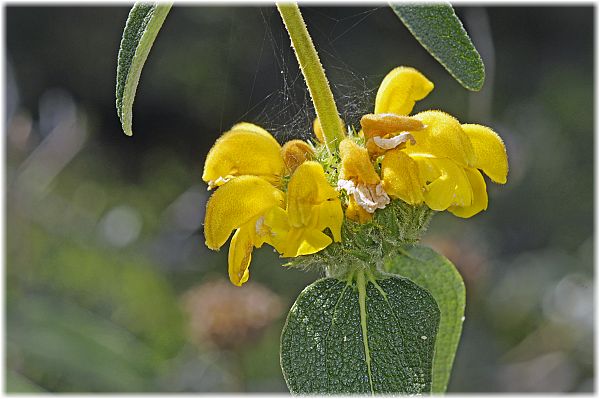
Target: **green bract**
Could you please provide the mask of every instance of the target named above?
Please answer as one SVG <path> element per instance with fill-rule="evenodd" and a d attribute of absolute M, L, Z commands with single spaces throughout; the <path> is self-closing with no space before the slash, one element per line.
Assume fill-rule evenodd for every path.
<path fill-rule="evenodd" d="M 391 254 L 395 254 L 394 249 L 400 245 L 417 243 L 426 228 L 434 212 L 425 205 L 413 206 L 398 200 L 393 200 L 388 206 L 375 212 L 372 221 L 365 223 L 359 223 L 346 219 L 342 228 L 342 242 L 334 243 L 316 254 L 294 258 L 288 265 L 300 268 L 318 268 L 325 269 L 328 276 L 343 278 L 353 271 L 357 264 L 362 264 L 363 268 L 383 270 L 384 261 Z"/>

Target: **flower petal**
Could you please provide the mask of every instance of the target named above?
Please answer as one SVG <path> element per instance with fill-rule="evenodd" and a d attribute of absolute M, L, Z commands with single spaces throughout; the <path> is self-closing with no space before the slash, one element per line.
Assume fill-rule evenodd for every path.
<path fill-rule="evenodd" d="M 373 213 L 378 209 L 383 209 L 389 204 L 390 200 L 381 183 L 374 185 L 370 185 L 359 183 L 353 191 L 353 195 L 356 203 L 366 210 L 369 213 Z"/>
<path fill-rule="evenodd" d="M 287 236 L 290 230 L 290 226 L 287 212 L 285 209 L 278 207 L 272 207 L 265 215 L 264 223 L 270 230 L 269 236 L 264 238 L 264 241 L 274 247 L 281 255 L 287 251 Z"/>
<path fill-rule="evenodd" d="M 425 203 L 432 209 L 438 211 L 446 210 L 449 206 L 469 206 L 473 200 L 473 196 L 470 183 L 462 167 L 449 159 L 426 158 L 416 157 L 415 159 L 419 167 L 419 173 L 427 182 L 424 198 Z"/>
<path fill-rule="evenodd" d="M 251 123 L 245 122 L 241 122 L 236 124 L 229 130 L 232 131 L 241 130 L 246 131 L 250 131 L 261 135 L 274 140 L 273 136 L 266 130 L 263 128 L 257 125 Z"/>
<path fill-rule="evenodd" d="M 317 216 L 313 211 L 314 206 L 330 199 L 337 199 L 338 193 L 334 188 L 329 185 L 322 167 L 319 163 L 312 161 L 308 161 L 299 166 L 294 173 L 289 181 L 287 195 L 287 208 L 289 220 L 292 227 L 303 227 L 310 226 L 314 228 L 318 220 Z"/>
<path fill-rule="evenodd" d="M 204 227 L 205 238 L 207 247 L 215 250 L 220 248 L 226 241 L 233 230 L 262 215 L 270 208 L 283 205 L 284 196 L 282 192 L 274 187 L 265 180 L 255 176 L 240 176 L 217 189 L 210 198 L 207 204 Z"/>
<path fill-rule="evenodd" d="M 335 242 L 341 242 L 341 229 L 343 222 L 343 212 L 340 200 L 336 198 L 334 199 L 329 199 L 317 206 L 318 208 L 318 220 L 316 228 L 318 231 L 322 231 L 327 228 L 329 228 L 333 236 Z"/>
<path fill-rule="evenodd" d="M 417 143 L 414 138 L 409 132 L 404 132 L 392 137 L 387 138 L 376 136 L 372 137 L 367 140 L 366 145 L 367 150 L 371 158 L 376 158 L 383 154 L 387 151 L 396 148 L 405 148 L 409 140 L 413 145 Z"/>
<path fill-rule="evenodd" d="M 411 158 L 399 149 L 388 151 L 383 158 L 381 167 L 383 184 L 385 190 L 391 197 L 398 198 L 412 205 L 420 204 L 424 201 L 422 183 L 419 174 L 419 169 L 417 163 Z"/>
<path fill-rule="evenodd" d="M 245 228 L 237 229 L 231 241 L 228 256 L 228 271 L 230 280 L 235 286 L 240 286 L 248 280 L 249 276 L 249 268 L 253 246 L 252 233 L 249 227 L 245 226 Z"/>
<path fill-rule="evenodd" d="M 284 170 L 284 163 L 281 154 L 281 148 L 277 141 L 267 132 L 258 126 L 247 123 L 240 123 L 224 134 L 218 139 L 207 155 L 202 178 L 209 183 L 210 188 L 217 185 L 217 179 L 245 175 L 253 175 L 262 177 L 273 183 L 277 183 Z"/>
<path fill-rule="evenodd" d="M 340 179 L 351 180 L 355 180 L 360 183 L 371 184 L 378 184 L 380 180 L 370 160 L 368 152 L 366 149 L 359 146 L 350 139 L 345 139 L 340 142 L 339 146 L 340 156 L 342 160 L 342 165 Z"/>
<path fill-rule="evenodd" d="M 360 223 L 365 223 L 370 221 L 373 217 L 373 213 L 368 212 L 356 202 L 354 196 L 350 196 L 348 204 L 345 215 L 348 219 L 353 220 Z"/>
<path fill-rule="evenodd" d="M 322 167 L 318 162 L 308 161 L 298 167 L 289 181 L 287 196 L 287 214 L 289 225 L 289 231 L 285 238 L 283 257 L 292 257 L 314 253 L 319 251 L 329 245 L 332 241 L 330 237 L 322 231 L 326 228 L 330 229 L 336 241 L 341 241 L 341 226 L 343 222 L 343 214 L 337 191 L 329 185 Z M 282 221 L 277 224 L 283 225 Z"/>
<path fill-rule="evenodd" d="M 282 255 L 288 257 L 295 257 L 305 255 L 313 254 L 320 251 L 325 248 L 332 243 L 332 239 L 327 235 L 319 230 L 313 229 L 306 229 L 302 231 L 301 238 L 297 241 L 299 244 L 295 250 L 295 251 Z"/>
<path fill-rule="evenodd" d="M 421 120 L 427 127 L 423 130 L 411 132 L 416 141 L 416 145 L 412 145 L 408 144 L 405 150 L 406 154 L 428 154 L 438 158 L 449 158 L 461 165 L 467 167 L 473 167 L 475 160 L 475 154 L 471 142 L 458 121 L 450 115 L 440 111 L 427 111 L 414 115 L 414 118 Z"/>
<path fill-rule="evenodd" d="M 465 172 L 469 180 L 473 193 L 473 200 L 470 206 L 463 207 L 453 206 L 447 209 L 456 216 L 464 218 L 468 218 L 478 213 L 483 210 L 487 209 L 488 203 L 488 197 L 486 189 L 486 184 L 479 170 L 472 168 L 466 168 Z"/>
<path fill-rule="evenodd" d="M 462 128 L 469 138 L 473 146 L 476 158 L 474 166 L 479 169 L 481 169 L 495 182 L 505 184 L 507 180 L 508 168 L 508 160 L 505 146 L 500 136 L 491 129 L 487 127 L 475 124 L 463 124 Z"/>
<path fill-rule="evenodd" d="M 386 113 L 391 113 L 401 115 L 408 115 L 412 110 L 416 101 L 423 99 L 433 90 L 434 86 L 426 77 L 414 68 L 406 67 L 397 67 L 389 73 L 383 80 L 377 92 L 375 103 L 375 114 Z"/>

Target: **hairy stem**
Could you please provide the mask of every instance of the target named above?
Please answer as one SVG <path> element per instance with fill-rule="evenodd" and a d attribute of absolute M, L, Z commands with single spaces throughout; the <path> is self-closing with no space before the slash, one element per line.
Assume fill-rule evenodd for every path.
<path fill-rule="evenodd" d="M 293 3 L 277 3 L 277 7 L 290 37 L 294 50 L 307 85 L 321 125 L 327 149 L 332 153 L 337 152 L 337 146 L 344 136 L 337 108 L 329 84 L 315 48 L 297 4 Z"/>

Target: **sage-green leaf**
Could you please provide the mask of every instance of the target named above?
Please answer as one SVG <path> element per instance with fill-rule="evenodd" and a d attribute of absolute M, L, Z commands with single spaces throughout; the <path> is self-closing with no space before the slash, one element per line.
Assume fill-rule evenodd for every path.
<path fill-rule="evenodd" d="M 464 318 L 465 300 L 465 289 L 463 280 L 453 264 L 446 258 L 427 247 L 407 245 L 400 250 L 400 255 L 388 258 L 384 263 L 384 270 L 408 278 L 417 284 L 426 289 L 433 295 L 439 307 L 441 315 L 436 341 L 433 368 L 432 393 L 445 393 L 449 379 L 455 355 L 460 338 Z"/>
<path fill-rule="evenodd" d="M 136 3 L 132 8 L 129 14 L 123 34 L 118 55 L 116 90 L 116 101 L 117 113 L 120 119 L 123 130 L 127 135 L 132 135 L 132 108 L 141 72 L 150 50 L 165 19 L 171 8 L 172 3 Z"/>
<path fill-rule="evenodd" d="M 446 3 L 434 4 L 416 4 L 408 5 L 390 3 L 391 8 L 418 41 L 461 85 L 470 90 L 477 91 L 482 88 L 485 77 L 484 65 L 480 56 L 451 5 Z"/>
<path fill-rule="evenodd" d="M 290 311 L 281 337 L 281 365 L 289 390 L 295 394 L 397 393 L 410 394 L 429 393 L 431 386 L 431 372 L 435 338 L 439 321 L 439 311 L 435 301 L 429 292 L 407 279 L 392 276 L 376 280 L 367 280 L 360 271 L 355 281 L 347 282 L 332 278 L 321 279 L 306 288 L 299 296 Z"/>

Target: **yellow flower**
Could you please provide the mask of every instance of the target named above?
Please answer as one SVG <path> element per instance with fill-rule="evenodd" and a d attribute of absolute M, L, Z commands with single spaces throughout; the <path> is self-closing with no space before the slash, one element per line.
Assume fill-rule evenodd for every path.
<path fill-rule="evenodd" d="M 468 124 L 461 125 L 454 117 L 440 111 L 425 111 L 412 116 L 408 116 L 417 100 L 423 99 L 433 88 L 433 84 L 420 73 L 412 68 L 398 67 L 389 73 L 383 81 L 377 93 L 374 115 L 369 115 L 360 120 L 366 137 L 384 137 L 375 142 L 375 156 L 383 154 L 381 165 L 383 188 L 393 198 L 398 198 L 413 205 L 425 202 L 430 208 L 438 211 L 447 210 L 460 217 L 470 217 L 487 208 L 488 201 L 485 182 L 480 170 L 487 174 L 494 182 L 505 184 L 508 171 L 508 162 L 504 143 L 496 133 L 484 126 Z"/>
<path fill-rule="evenodd" d="M 415 144 L 414 132 L 422 130 L 426 127 L 422 121 L 408 115 L 412 110 L 416 101 L 424 98 L 434 87 L 432 82 L 414 68 L 404 67 L 397 67 L 384 78 L 377 92 L 375 103 L 375 113 L 364 115 L 361 119 L 361 127 L 366 140 L 366 146 L 371 156 L 375 158 L 390 150 L 398 148 L 405 148 L 409 142 Z"/>
<path fill-rule="evenodd" d="M 315 253 L 323 249 L 332 243 L 332 239 L 323 231 L 328 228 L 331 232 L 335 242 L 341 241 L 341 228 L 343 221 L 343 213 L 337 191 L 329 185 L 322 167 L 318 162 L 308 161 L 297 167 L 289 182 L 287 192 L 287 209 L 273 208 L 266 216 L 265 223 L 271 227 L 273 232 L 273 242 L 284 257 L 295 257 Z"/>
<path fill-rule="evenodd" d="M 376 209 L 382 209 L 389 203 L 390 199 L 384 190 L 382 186 L 380 177 L 376 172 L 368 154 L 367 150 L 359 146 L 350 139 L 345 139 L 340 142 L 339 147 L 341 161 L 341 170 L 338 183 L 338 188 L 343 189 L 349 194 L 349 203 L 346 214 L 349 218 L 363 222 L 369 221 Z"/>
<path fill-rule="evenodd" d="M 235 177 L 243 175 L 252 175 L 260 177 L 274 184 L 278 184 L 285 167 L 283 158 L 281 154 L 281 147 L 272 135 L 258 126 L 248 123 L 238 123 L 219 138 L 209 152 L 206 159 L 202 179 L 208 183 L 210 189 L 220 186 Z"/>
<path fill-rule="evenodd" d="M 247 123 L 239 123 L 219 138 L 207 156 L 203 176 L 210 188 L 218 188 L 207 202 L 204 229 L 207 248 L 215 250 L 221 248 L 234 231 L 229 248 L 228 262 L 229 276 L 232 283 L 240 286 L 248 280 L 252 251 L 266 243 L 272 246 L 285 257 L 293 257 L 314 253 L 328 246 L 333 241 L 323 230 L 330 229 L 335 241 L 340 241 L 343 215 L 337 191 L 328 184 L 321 164 L 307 160 L 314 156 L 313 148 L 304 142 L 295 139 L 281 147 L 271 135 L 260 127 Z M 286 195 L 280 188 L 284 174 L 294 172 L 288 184 L 286 206 Z"/>
<path fill-rule="evenodd" d="M 218 250 L 227 240 L 235 229 L 235 233 L 230 244 L 228 261 L 230 281 L 239 286 L 248 280 L 251 254 L 254 247 L 260 248 L 264 242 L 271 243 L 270 229 L 264 225 L 264 216 L 270 209 L 284 206 L 284 194 L 265 180 L 255 176 L 247 175 L 236 178 L 228 182 L 215 191 L 208 201 L 205 215 L 204 230 L 207 248 Z"/>

